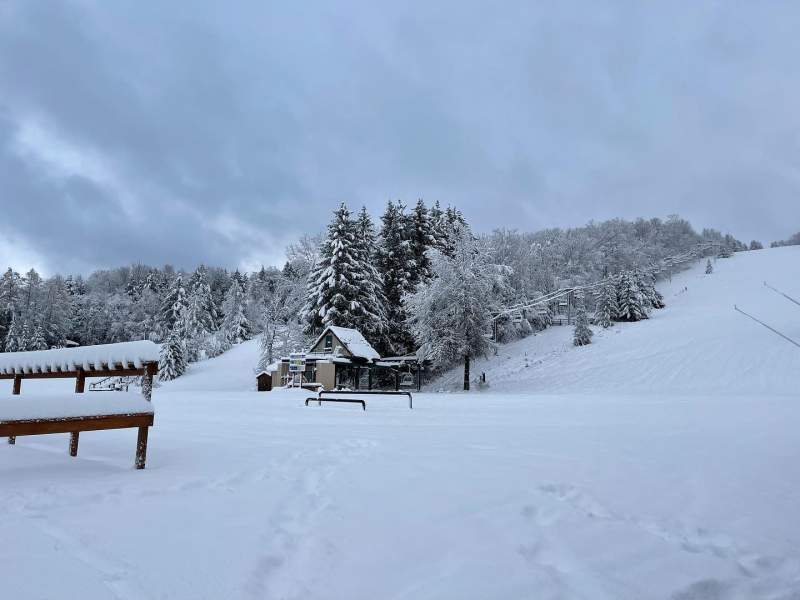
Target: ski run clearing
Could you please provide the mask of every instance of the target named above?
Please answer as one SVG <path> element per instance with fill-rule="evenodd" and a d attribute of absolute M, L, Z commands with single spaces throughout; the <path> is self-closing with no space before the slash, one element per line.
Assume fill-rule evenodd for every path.
<path fill-rule="evenodd" d="M 131 464 L 132 431 L 89 432 L 82 436 L 80 457 L 67 456 L 67 435 L 18 438 L 16 446 L 0 445 L 0 596 L 16 600 L 61 598 L 104 599 L 539 599 L 800 599 L 800 349 L 734 311 L 735 304 L 795 339 L 800 339 L 800 308 L 763 286 L 764 281 L 800 298 L 800 246 L 742 253 L 715 262 L 713 275 L 704 275 L 705 260 L 660 286 L 668 305 L 647 321 L 597 331 L 592 346 L 572 348 L 570 327 L 557 327 L 499 348 L 497 356 L 474 362 L 473 375 L 486 372 L 490 388 L 468 394 L 436 391 L 456 389 L 462 373 L 458 368 L 415 396 L 413 412 L 402 398 L 369 398 L 366 413 L 354 405 L 303 406 L 304 392 L 253 393 L 257 342 L 248 342 L 215 359 L 192 365 L 187 375 L 153 391 L 156 420 L 151 432 L 147 470 L 136 472 Z M 72 387 L 72 381 L 26 381 L 20 403 Z"/>

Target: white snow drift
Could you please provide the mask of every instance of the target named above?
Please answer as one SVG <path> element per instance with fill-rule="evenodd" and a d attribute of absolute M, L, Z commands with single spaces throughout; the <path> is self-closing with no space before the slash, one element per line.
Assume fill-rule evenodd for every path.
<path fill-rule="evenodd" d="M 792 336 L 800 334 L 800 309 L 762 287 L 763 280 L 800 297 L 800 247 L 746 253 L 716 263 L 713 275 L 703 276 L 704 263 L 663 287 L 669 307 L 646 322 L 614 327 L 583 348 L 569 347 L 569 327 L 501 348 L 498 356 L 476 368 L 489 373 L 490 392 L 419 394 L 411 411 L 399 398 L 369 399 L 367 411 L 334 405 L 303 407 L 304 393 L 284 391 L 260 394 L 251 391 L 258 346 L 251 341 L 218 358 L 193 365 L 189 374 L 154 391 L 158 417 L 150 437 L 148 469 L 139 473 L 129 467 L 131 431 L 96 432 L 81 437 L 81 457 L 68 458 L 64 436 L 18 438 L 16 447 L 0 446 L 0 577 L 8 598 L 63 598 L 474 599 L 788 599 L 800 596 L 800 435 L 800 354 L 793 346 L 731 310 L 735 302 Z M 26 394 L 45 394 L 72 382 L 30 381 Z"/>

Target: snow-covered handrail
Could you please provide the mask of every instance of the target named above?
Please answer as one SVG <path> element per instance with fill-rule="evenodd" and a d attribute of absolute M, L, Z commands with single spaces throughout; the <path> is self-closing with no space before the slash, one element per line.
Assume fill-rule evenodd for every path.
<path fill-rule="evenodd" d="M 103 345 L 35 351 L 0 353 L 0 378 L 8 378 L 18 375 L 72 373 L 80 371 L 90 372 L 109 371 L 132 369 L 142 369 L 143 365 L 157 363 L 159 359 L 160 346 L 151 341 L 135 341 Z"/>

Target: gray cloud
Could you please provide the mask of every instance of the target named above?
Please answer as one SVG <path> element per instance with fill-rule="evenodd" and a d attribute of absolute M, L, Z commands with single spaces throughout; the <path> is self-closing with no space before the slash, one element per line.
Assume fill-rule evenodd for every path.
<path fill-rule="evenodd" d="M 576 225 L 591 219 L 682 214 L 699 226 L 716 226 L 743 238 L 770 241 L 800 229 L 798 150 L 800 146 L 796 57 L 800 55 L 800 11 L 794 3 L 696 3 L 655 6 L 636 2 L 534 3 L 401 3 L 385 7 L 372 2 L 222 3 L 49 2 L 12 1 L 0 5 L 0 238 L 6 262 L 35 262 L 48 270 L 83 270 L 135 261 L 193 266 L 199 262 L 235 266 L 279 261 L 285 244 L 306 231 L 320 231 L 337 202 L 368 206 L 376 215 L 389 197 L 457 204 L 480 230 L 506 225 L 522 229 Z"/>

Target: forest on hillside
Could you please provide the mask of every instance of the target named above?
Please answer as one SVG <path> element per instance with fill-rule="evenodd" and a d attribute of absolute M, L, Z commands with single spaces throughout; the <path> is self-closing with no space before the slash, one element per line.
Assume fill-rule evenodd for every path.
<path fill-rule="evenodd" d="M 697 232 L 688 221 L 677 216 L 629 221 L 618 219 L 567 229 L 549 229 L 532 233 L 506 229 L 475 235 L 458 208 L 428 206 L 421 200 L 409 208 L 399 201 L 389 201 L 377 224 L 364 208 L 353 214 L 344 203 L 334 211 L 326 233 L 305 236 L 287 248 L 284 266 L 265 266 L 252 274 L 203 264 L 191 271 L 139 264 L 99 270 L 86 277 L 67 274 L 43 278 L 34 269 L 22 274 L 9 267 L 0 279 L 0 348 L 7 352 L 147 339 L 164 344 L 163 378 L 179 377 L 187 363 L 217 355 L 243 340 L 261 337 L 262 367 L 289 350 L 303 347 L 309 337 L 328 324 L 358 328 L 383 355 L 401 355 L 424 347 L 443 366 L 464 351 L 464 344 L 480 346 L 491 310 L 540 297 L 556 289 L 634 274 L 640 283 L 632 291 L 644 300 L 647 288 L 657 275 L 652 269 L 661 259 L 687 251 L 705 241 L 714 241 L 727 253 L 762 247 L 757 241 L 748 245 L 710 228 Z M 509 340 L 548 325 L 535 316 L 502 324 L 499 338 Z M 471 320 L 472 332 L 452 332 L 453 324 Z M 456 303 L 470 308 L 470 314 L 447 313 Z M 599 297 L 585 299 L 596 310 Z"/>

